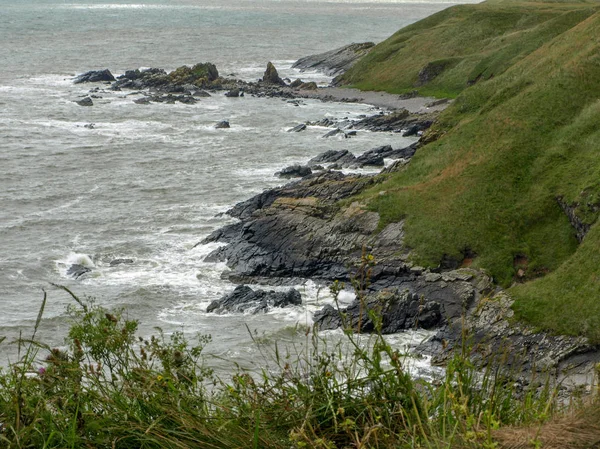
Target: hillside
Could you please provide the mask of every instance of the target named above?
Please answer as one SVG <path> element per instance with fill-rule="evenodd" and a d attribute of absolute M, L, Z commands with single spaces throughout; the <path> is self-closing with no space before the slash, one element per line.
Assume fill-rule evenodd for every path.
<path fill-rule="evenodd" d="M 404 29 L 377 46 L 341 80 L 358 88 L 403 92 L 418 90 L 422 93 L 457 97 L 425 137 L 428 144 L 421 148 L 405 170 L 394 173 L 363 195 L 363 200 L 383 217 L 380 225 L 405 219 L 406 240 L 416 261 L 425 265 L 468 265 L 488 270 L 500 285 L 510 288 L 518 315 L 542 329 L 571 334 L 583 334 L 600 342 L 600 231 L 596 222 L 600 211 L 600 84 L 600 7 L 592 2 L 490 2 L 452 7 Z"/>

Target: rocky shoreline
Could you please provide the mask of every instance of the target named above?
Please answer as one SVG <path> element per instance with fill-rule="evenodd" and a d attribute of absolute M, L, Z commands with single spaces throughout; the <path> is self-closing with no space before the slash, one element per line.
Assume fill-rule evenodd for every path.
<path fill-rule="evenodd" d="M 206 257 L 210 261 L 226 261 L 230 271 L 223 273 L 231 282 L 273 285 L 293 284 L 307 277 L 328 286 L 337 281 L 351 285 L 363 275 L 368 264 L 368 282 L 359 283 L 361 299 L 340 311 L 329 305 L 315 314 L 315 325 L 321 329 L 360 326 L 360 332 L 371 332 L 375 327 L 367 312 L 374 309 L 382 318 L 381 329 L 383 333 L 394 333 L 417 327 L 436 330 L 435 337 L 417 347 L 418 352 L 432 356 L 432 363 L 445 364 L 454 349 L 461 348 L 466 334 L 472 348 L 471 356 L 480 361 L 499 361 L 518 376 L 521 383 L 527 383 L 535 373 L 551 373 L 566 386 L 573 388 L 588 385 L 593 376 L 594 364 L 600 361 L 600 352 L 585 339 L 541 333 L 514 321 L 510 298 L 506 292 L 495 286 L 492 279 L 482 271 L 464 267 L 427 269 L 413 265 L 409 260 L 410 251 L 403 243 L 403 222 L 393 223 L 378 231 L 379 215 L 356 202 L 341 207 L 338 202 L 377 185 L 377 177 L 345 175 L 334 170 L 311 175 L 280 188 L 269 190 L 235 206 L 227 213 L 241 221 L 216 231 L 201 243 L 218 242 L 227 244 Z M 365 264 L 365 255 L 373 255 L 373 261 Z"/>
<path fill-rule="evenodd" d="M 303 166 L 285 168 L 281 173 L 302 178 L 282 187 L 268 190 L 234 206 L 227 214 L 240 220 L 215 232 L 200 243 L 218 242 L 226 244 L 207 256 L 207 261 L 225 261 L 231 270 L 223 274 L 233 283 L 244 284 L 288 285 L 309 278 L 328 286 L 337 281 L 356 286 L 359 294 L 356 301 L 342 311 L 327 305 L 315 315 L 315 326 L 321 329 L 350 327 L 362 332 L 370 332 L 376 328 L 367 311 L 375 310 L 382 316 L 381 332 L 393 333 L 418 327 L 437 330 L 435 336 L 417 348 L 421 353 L 431 355 L 433 363 L 444 364 L 454 348 L 461 348 L 468 334 L 473 358 L 482 361 L 500 361 L 525 384 L 536 373 L 551 373 L 565 386 L 576 388 L 588 385 L 592 378 L 595 364 L 600 361 L 600 351 L 583 338 L 555 336 L 539 332 L 513 320 L 512 301 L 506 292 L 498 288 L 486 273 L 451 261 L 434 269 L 415 266 L 410 260 L 410 249 L 404 243 L 403 221 L 379 229 L 380 216 L 359 202 L 349 200 L 366 189 L 376 189 L 380 177 L 341 173 L 338 169 L 368 165 L 382 167 L 384 159 L 397 158 L 383 173 L 404 168 L 418 149 L 419 143 L 403 149 L 375 148 L 358 157 L 346 154 L 324 154 Z M 340 97 L 340 89 L 333 95 L 301 81 L 285 83 L 270 62 L 261 81 L 254 83 L 221 78 L 213 65 L 208 63 L 179 69 L 169 74 L 159 69 L 127 72 L 116 80 L 106 71 L 85 73 L 77 81 L 101 80 L 110 83 L 111 90 L 132 89 L 137 103 L 172 102 L 194 103 L 204 96 L 220 93 L 232 97 L 248 95 L 289 99 L 316 98 L 326 101 L 359 101 L 379 93 L 352 92 L 353 96 Z M 446 103 L 411 97 L 394 97 L 396 102 L 409 102 L 410 108 L 390 108 L 394 112 L 370 116 L 354 122 L 334 121 L 316 124 L 333 128 L 333 133 L 349 137 L 358 130 L 401 132 L 405 135 L 420 135 L 434 122 L 436 112 L 444 108 Z M 265 297 L 244 287 L 235 298 L 224 298 L 220 304 L 211 304 L 212 310 L 263 310 L 280 300 L 279 296 Z M 301 132 L 307 124 L 301 124 L 289 131 Z M 255 305 L 247 306 L 248 298 L 258 299 Z M 244 305 L 235 304 L 236 298 L 243 298 Z M 290 292 L 291 303 L 297 300 Z"/>

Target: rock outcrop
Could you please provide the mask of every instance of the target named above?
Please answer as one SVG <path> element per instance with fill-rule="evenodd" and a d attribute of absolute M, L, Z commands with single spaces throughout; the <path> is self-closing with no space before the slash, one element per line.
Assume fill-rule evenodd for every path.
<path fill-rule="evenodd" d="M 323 53 L 302 58 L 295 62 L 292 67 L 302 70 L 316 70 L 324 73 L 329 76 L 337 76 L 342 74 L 355 64 L 360 58 L 367 54 L 374 45 L 371 41 L 366 43 L 355 43 L 333 50 Z"/>
<path fill-rule="evenodd" d="M 88 273 L 92 271 L 91 269 L 81 264 L 72 264 L 67 270 L 67 275 L 73 277 L 74 279 L 78 279 Z"/>
<path fill-rule="evenodd" d="M 262 80 L 264 83 L 276 85 L 285 86 L 285 82 L 280 78 L 277 70 L 274 65 L 270 62 L 268 62 L 267 67 L 264 73 Z"/>
<path fill-rule="evenodd" d="M 295 165 L 289 166 L 278 172 L 274 174 L 280 178 L 287 178 L 304 177 L 312 174 L 312 170 L 310 167 L 297 164 Z"/>
<path fill-rule="evenodd" d="M 73 81 L 74 84 L 86 83 L 91 82 L 111 82 L 115 81 L 115 79 L 111 72 L 107 69 L 101 70 L 89 71 L 77 76 Z"/>
<path fill-rule="evenodd" d="M 215 313 L 219 314 L 226 313 L 264 313 L 275 307 L 279 308 L 294 305 L 300 305 L 302 302 L 300 293 L 296 289 L 291 289 L 284 292 L 278 291 L 253 290 L 249 287 L 245 285 L 238 285 L 233 292 L 225 296 L 219 300 L 213 301 L 207 308 L 207 313 Z"/>

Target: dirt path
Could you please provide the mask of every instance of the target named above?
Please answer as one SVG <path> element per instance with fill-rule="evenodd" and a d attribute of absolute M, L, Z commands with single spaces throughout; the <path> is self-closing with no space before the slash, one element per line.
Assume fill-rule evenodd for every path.
<path fill-rule="evenodd" d="M 436 105 L 440 100 L 430 97 L 416 97 L 407 99 L 395 94 L 390 94 L 385 92 L 363 91 L 351 88 L 326 87 L 315 90 L 303 90 L 299 92 L 302 97 L 339 101 L 351 101 L 369 104 L 379 107 L 393 110 L 403 108 L 412 113 L 419 113 L 440 111 L 444 109 L 448 106 L 449 102 L 442 102 Z"/>

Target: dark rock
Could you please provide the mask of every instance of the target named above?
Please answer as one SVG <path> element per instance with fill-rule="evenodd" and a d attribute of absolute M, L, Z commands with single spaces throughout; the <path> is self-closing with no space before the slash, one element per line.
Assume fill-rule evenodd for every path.
<path fill-rule="evenodd" d="M 230 128 L 230 126 L 229 121 L 225 120 L 218 122 L 215 126 L 216 129 L 225 129 Z"/>
<path fill-rule="evenodd" d="M 291 289 L 285 292 L 257 290 L 256 291 L 245 285 L 238 285 L 233 292 L 225 296 L 219 300 L 213 301 L 207 308 L 207 313 L 217 313 L 219 314 L 231 312 L 236 313 L 246 312 L 257 313 L 266 312 L 270 309 L 276 307 L 280 308 L 292 305 L 300 305 L 302 302 L 300 293 L 296 289 Z"/>
<path fill-rule="evenodd" d="M 91 269 L 83 265 L 79 264 L 73 264 L 68 268 L 67 273 L 67 274 L 75 279 L 78 279 L 84 275 L 92 271 Z"/>
<path fill-rule="evenodd" d="M 88 129 L 93 129 L 95 128 L 95 124 L 93 123 L 89 123 L 83 126 Z"/>
<path fill-rule="evenodd" d="M 313 158 L 308 161 L 307 165 L 312 167 L 312 166 L 320 164 L 331 164 L 336 163 L 341 164 L 344 166 L 349 166 L 355 162 L 355 157 L 352 153 L 347 150 L 329 150 Z"/>
<path fill-rule="evenodd" d="M 288 130 L 288 132 L 300 132 L 306 130 L 307 127 L 306 124 L 300 124 Z"/>
<path fill-rule="evenodd" d="M 382 155 L 374 153 L 368 153 L 368 152 L 356 158 L 353 167 L 357 167 L 372 166 L 380 167 L 384 166 L 384 159 Z"/>
<path fill-rule="evenodd" d="M 445 321 L 440 303 L 436 301 L 428 301 L 418 295 L 407 290 L 400 292 L 396 290 L 392 292 L 387 291 L 368 295 L 363 301 L 357 300 L 346 308 L 338 310 L 329 305 L 314 314 L 314 322 L 321 330 L 342 328 L 365 332 L 372 332 L 376 330 L 375 326 L 370 317 L 371 312 L 382 318 L 381 331 L 384 334 L 396 333 L 404 330 L 420 328 L 429 329 L 443 325 Z M 360 325 L 360 329 L 356 328 Z"/>
<path fill-rule="evenodd" d="M 278 171 L 275 175 L 281 178 L 285 178 L 304 177 L 312 174 L 312 171 L 310 167 L 297 164 L 297 165 L 288 166 L 279 172 Z"/>
<path fill-rule="evenodd" d="M 211 95 L 207 92 L 203 90 L 198 90 L 192 93 L 196 97 L 211 97 Z"/>
<path fill-rule="evenodd" d="M 335 136 L 341 134 L 345 135 L 343 131 L 339 128 L 337 128 L 329 132 L 322 136 L 323 138 L 327 138 Z"/>
<path fill-rule="evenodd" d="M 262 80 L 264 83 L 276 85 L 285 86 L 285 82 L 280 78 L 276 68 L 271 62 L 268 62 L 266 70 L 264 73 Z"/>
<path fill-rule="evenodd" d="M 305 82 L 307 83 L 302 83 L 299 87 L 299 89 L 304 90 L 317 90 L 318 88 L 318 86 L 316 82 Z"/>
<path fill-rule="evenodd" d="M 143 97 L 134 100 L 134 103 L 139 104 L 150 104 L 151 102 L 151 98 L 149 97 Z"/>
<path fill-rule="evenodd" d="M 403 137 L 416 136 L 420 130 L 420 127 L 417 125 L 413 125 L 405 131 L 402 135 Z"/>
<path fill-rule="evenodd" d="M 290 86 L 292 88 L 298 88 L 304 83 L 301 79 L 297 79 L 291 83 Z"/>
<path fill-rule="evenodd" d="M 76 101 L 77 104 L 81 106 L 93 106 L 94 103 L 93 102 L 92 98 L 88 97 L 86 97 L 81 100 Z"/>
<path fill-rule="evenodd" d="M 389 145 L 382 146 L 374 148 L 357 157 L 352 166 L 358 167 L 367 166 L 384 166 L 384 158 L 399 159 L 410 159 L 416 151 L 418 143 L 414 143 L 407 147 L 395 150 Z"/>
<path fill-rule="evenodd" d="M 135 260 L 131 259 L 127 259 L 121 258 L 120 259 L 116 259 L 111 261 L 110 264 L 110 266 L 116 266 L 122 264 L 133 264 Z"/>
<path fill-rule="evenodd" d="M 240 96 L 240 92 L 239 88 L 235 88 L 225 93 L 225 96 L 228 97 L 232 98 L 236 98 Z"/>
<path fill-rule="evenodd" d="M 75 84 L 91 82 L 110 82 L 115 81 L 115 79 L 111 72 L 107 69 L 103 69 L 105 70 L 89 71 L 76 77 L 73 81 Z"/>
<path fill-rule="evenodd" d="M 295 62 L 292 67 L 302 70 L 315 70 L 320 71 L 330 76 L 338 76 L 346 71 L 362 57 L 367 54 L 374 45 L 371 41 L 366 43 L 355 43 L 327 52 L 302 58 Z"/>
<path fill-rule="evenodd" d="M 196 86 L 203 86 L 211 83 L 219 78 L 219 74 L 215 65 L 211 63 L 198 63 L 192 67 L 182 66 L 167 75 L 171 84 L 179 85 L 192 84 Z"/>

